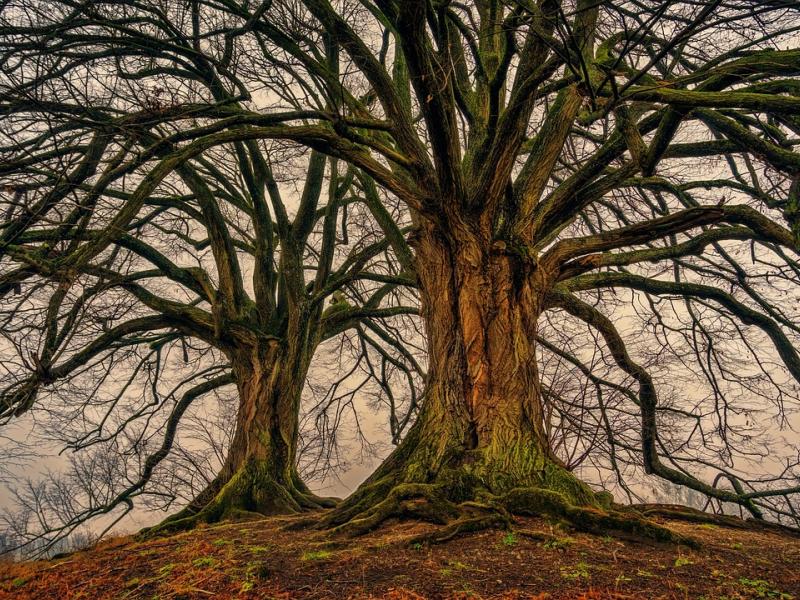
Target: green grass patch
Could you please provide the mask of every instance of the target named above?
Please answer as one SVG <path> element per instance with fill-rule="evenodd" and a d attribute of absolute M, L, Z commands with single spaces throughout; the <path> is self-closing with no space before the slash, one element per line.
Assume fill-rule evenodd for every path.
<path fill-rule="evenodd" d="M 566 579 L 573 580 L 591 579 L 590 568 L 587 562 L 581 561 L 573 567 L 561 567 L 561 576 Z"/>
<path fill-rule="evenodd" d="M 219 564 L 218 560 L 212 557 L 201 557 L 197 558 L 192 561 L 193 566 L 200 568 L 208 568 L 215 567 Z"/>
<path fill-rule="evenodd" d="M 334 554 L 330 551 L 326 550 L 318 550 L 316 551 L 308 551 L 303 553 L 301 559 L 305 561 L 311 561 L 324 560 L 329 558 Z"/>
<path fill-rule="evenodd" d="M 760 579 L 751 579 L 743 577 L 739 579 L 739 584 L 744 588 L 753 593 L 759 598 L 773 598 L 779 600 L 793 600 L 794 597 L 790 594 L 775 589 L 768 581 Z"/>
<path fill-rule="evenodd" d="M 514 532 L 508 532 L 501 540 L 502 544 L 508 547 L 516 545 L 518 541 Z"/>
<path fill-rule="evenodd" d="M 559 550 L 564 549 L 572 545 L 576 541 L 572 538 L 568 537 L 561 537 L 552 539 L 542 544 L 542 548 L 553 550 Z"/>

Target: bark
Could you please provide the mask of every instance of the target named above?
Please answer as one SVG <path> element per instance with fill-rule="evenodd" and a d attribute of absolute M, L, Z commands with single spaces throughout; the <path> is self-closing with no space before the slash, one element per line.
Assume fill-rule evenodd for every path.
<path fill-rule="evenodd" d="M 240 399 L 235 432 L 223 467 L 211 484 L 187 507 L 161 524 L 157 529 L 173 531 L 193 526 L 199 522 L 207 523 L 254 514 L 265 515 L 290 514 L 333 506 L 335 499 L 316 497 L 302 481 L 296 469 L 296 455 L 299 420 L 299 405 L 312 351 L 307 345 L 281 340 L 270 340 L 259 347 L 246 349 L 235 354 L 232 361 Z"/>
<path fill-rule="evenodd" d="M 519 487 L 554 492 L 566 505 L 599 506 L 602 502 L 592 490 L 566 470 L 551 450 L 544 432 L 542 400 L 534 344 L 537 320 L 542 311 L 549 277 L 523 248 L 515 248 L 481 233 L 478 227 L 461 225 L 450 228 L 446 237 L 432 227 L 422 231 L 417 244 L 417 269 L 429 344 L 430 367 L 426 401 L 419 418 L 405 440 L 377 471 L 327 519 L 327 524 L 337 526 L 353 520 L 365 528 L 379 523 L 370 507 L 385 506 L 388 496 L 405 505 L 406 513 L 420 510 L 405 501 L 418 494 L 438 505 L 436 513 L 443 516 L 454 504 L 506 495 Z"/>

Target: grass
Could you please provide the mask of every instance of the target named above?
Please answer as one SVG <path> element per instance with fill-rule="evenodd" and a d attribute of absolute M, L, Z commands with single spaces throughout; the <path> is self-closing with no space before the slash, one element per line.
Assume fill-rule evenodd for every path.
<path fill-rule="evenodd" d="M 508 547 L 513 546 L 517 544 L 517 540 L 516 536 L 514 532 L 508 532 L 502 539 L 502 544 Z"/>
<path fill-rule="evenodd" d="M 571 568 L 569 567 L 561 567 L 561 576 L 566 579 L 574 580 L 583 579 L 591 579 L 590 568 L 587 562 L 581 561 Z"/>
<path fill-rule="evenodd" d="M 738 580 L 740 585 L 744 588 L 754 593 L 759 598 L 773 598 L 779 600 L 793 600 L 793 595 L 775 589 L 768 581 L 761 579 L 751 579 L 743 577 Z"/>
<path fill-rule="evenodd" d="M 215 567 L 220 563 L 217 559 L 213 557 L 199 557 L 192 561 L 193 566 L 200 568 L 206 568 Z"/>
<path fill-rule="evenodd" d="M 519 518 L 515 532 L 493 530 L 467 534 L 442 544 L 413 544 L 432 526 L 411 522 L 392 523 L 359 539 L 333 538 L 324 531 L 286 529 L 286 518 L 253 522 L 246 537 L 240 533 L 241 522 L 203 527 L 178 536 L 141 541 L 132 538 L 104 542 L 102 546 L 58 560 L 0 565 L 0 599 L 43 600 L 62 598 L 105 600 L 195 600 L 210 597 L 235 600 L 278 599 L 355 598 L 395 600 L 427 600 L 432 598 L 491 600 L 520 600 L 524 598 L 586 600 L 683 600 L 704 598 L 708 600 L 797 600 L 796 561 L 800 554 L 800 539 L 772 533 L 752 532 L 720 526 L 716 529 L 700 528 L 694 523 L 675 524 L 676 531 L 701 538 L 703 551 L 692 553 L 674 545 L 633 543 L 620 539 L 557 531 L 545 519 Z M 736 551 L 740 548 L 759 549 L 751 553 Z"/>
<path fill-rule="evenodd" d="M 334 554 L 330 551 L 326 550 L 317 550 L 315 551 L 308 551 L 303 553 L 301 559 L 304 561 L 314 561 L 325 560 L 331 557 Z"/>
<path fill-rule="evenodd" d="M 563 537 L 561 538 L 555 538 L 546 542 L 541 545 L 544 549 L 559 550 L 565 549 L 572 545 L 575 541 L 574 538 L 568 537 Z"/>
<path fill-rule="evenodd" d="M 689 565 L 694 564 L 692 560 L 689 558 L 684 556 L 680 556 L 675 559 L 674 564 L 675 567 L 678 568 Z"/>

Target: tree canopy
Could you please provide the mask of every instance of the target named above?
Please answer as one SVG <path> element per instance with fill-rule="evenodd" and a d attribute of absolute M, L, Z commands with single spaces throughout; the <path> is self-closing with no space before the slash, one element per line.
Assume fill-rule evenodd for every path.
<path fill-rule="evenodd" d="M 152 311 L 87 339 L 87 351 L 167 327 L 176 341 L 189 333 L 232 357 L 273 335 L 283 302 L 303 302 L 319 316 L 318 340 L 367 319 L 417 312 L 416 306 L 380 303 L 400 285 L 417 288 L 429 355 L 419 416 L 397 448 L 368 480 L 324 519 L 325 525 L 360 533 L 393 516 L 417 516 L 451 524 L 447 534 L 504 519 L 506 511 L 554 513 L 593 531 L 603 527 L 669 535 L 619 510 L 576 474 L 637 497 L 629 482 L 645 472 L 746 510 L 755 519 L 797 520 L 798 455 L 787 439 L 800 398 L 800 263 L 800 87 L 799 14 L 794 2 L 596 0 L 340 1 L 43 2 L 19 0 L 5 4 L 0 28 L 2 60 L 3 175 L 8 206 L 2 232 L 3 282 L 10 324 L 25 313 L 12 293 L 40 280 L 50 287 L 48 309 L 56 316 L 78 273 Z M 7 415 L 24 410 L 38 385 L 59 380 L 53 358 L 65 316 L 45 320 L 27 375 L 4 393 Z M 338 219 L 353 188 L 376 237 L 360 257 L 332 266 Z M 300 203 L 292 222 L 281 198 L 273 151 L 302 155 Z M 146 241 L 165 233 L 191 255 L 208 246 L 215 273 L 182 267 Z M 322 300 L 354 279 L 374 285 L 340 312 L 322 313 Z M 253 294 L 246 292 L 237 255 L 252 256 Z M 372 259 L 390 248 L 393 267 L 373 269 Z M 238 507 L 263 508 L 276 494 L 256 481 L 269 498 Z M 375 335 L 406 360 L 403 343 Z M 304 260 L 311 253 L 316 275 L 306 278 Z M 318 206 L 320 188 L 328 184 L 327 208 Z M 136 269 L 113 268 L 136 254 Z M 139 279 L 161 281 L 158 291 Z M 240 395 L 251 380 L 240 375 Z"/>

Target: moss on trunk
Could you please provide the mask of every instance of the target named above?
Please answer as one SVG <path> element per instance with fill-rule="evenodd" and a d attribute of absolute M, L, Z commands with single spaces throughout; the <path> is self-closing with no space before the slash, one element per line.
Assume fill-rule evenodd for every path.
<path fill-rule="evenodd" d="M 234 368 L 240 400 L 236 418 L 236 429 L 222 469 L 211 483 L 184 509 L 148 532 L 155 533 L 191 528 L 199 523 L 209 523 L 255 514 L 267 516 L 296 513 L 335 506 L 336 499 L 316 497 L 302 481 L 295 467 L 300 395 L 308 366 L 308 355 L 299 348 L 289 348 L 286 343 L 272 342 L 265 348 L 247 350 L 234 358 Z"/>
<path fill-rule="evenodd" d="M 473 231 L 453 231 L 447 240 L 434 230 L 421 236 L 417 253 L 419 281 L 428 336 L 430 361 L 428 387 L 424 408 L 404 441 L 362 486 L 324 519 L 323 526 L 357 535 L 379 526 L 385 519 L 413 517 L 447 525 L 435 538 L 448 539 L 457 533 L 487 526 L 510 525 L 513 513 L 544 515 L 589 531 L 613 530 L 660 539 L 677 540 L 672 532 L 638 518 L 606 510 L 613 504 L 607 493 L 597 493 L 564 467 L 550 448 L 535 353 L 536 325 L 549 285 L 547 274 L 538 269 L 532 256 L 492 243 Z"/>

